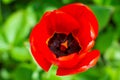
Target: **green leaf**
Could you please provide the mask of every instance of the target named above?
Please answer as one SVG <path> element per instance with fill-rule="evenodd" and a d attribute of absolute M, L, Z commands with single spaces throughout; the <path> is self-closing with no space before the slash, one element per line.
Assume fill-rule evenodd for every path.
<path fill-rule="evenodd" d="M 53 6 L 48 6 L 50 7 L 45 7 L 43 11 L 44 11 L 44 13 L 48 11 L 52 11 L 57 9 L 57 8 Z"/>
<path fill-rule="evenodd" d="M 95 46 L 96 49 L 100 50 L 101 53 L 104 53 L 107 49 L 108 48 L 110 47 L 114 38 L 114 32 L 112 30 L 112 26 L 108 26 L 107 31 L 99 34 L 99 36 L 97 38 Z"/>
<path fill-rule="evenodd" d="M 3 0 L 1 1 L 5 4 L 9 4 L 15 0 Z"/>
<path fill-rule="evenodd" d="M 23 10 L 20 10 L 16 12 L 11 15 L 4 24 L 3 27 L 3 31 L 6 38 L 8 42 L 8 43 L 13 44 L 14 40 L 15 42 L 15 37 L 18 35 L 16 35 L 18 30 L 20 29 L 24 21 L 23 18 L 24 18 L 24 14 Z"/>
<path fill-rule="evenodd" d="M 103 0 L 93 0 L 94 3 L 98 5 L 102 5 L 103 4 Z"/>
<path fill-rule="evenodd" d="M 114 22 L 118 25 L 120 25 L 120 7 L 116 7 L 115 10 L 114 15 L 113 13 L 113 18 Z"/>
<path fill-rule="evenodd" d="M 3 51 L 8 50 L 9 47 L 5 41 L 5 40 L 2 34 L 0 32 L 0 52 Z"/>
<path fill-rule="evenodd" d="M 117 6 L 115 5 L 119 6 L 120 2 L 119 0 L 93 0 L 93 1 L 96 5 L 105 6 L 112 6 L 110 5 Z"/>
<path fill-rule="evenodd" d="M 8 71 L 8 69 L 7 71 L 5 68 L 1 69 L 0 73 L 2 74 L 0 75 L 4 80 L 8 80 L 10 76 L 10 73 Z"/>
<path fill-rule="evenodd" d="M 120 80 L 120 75 L 119 77 L 120 73 L 120 68 L 116 68 L 109 66 L 104 67 L 106 68 L 106 72 L 110 77 L 110 79 L 108 80 Z"/>
<path fill-rule="evenodd" d="M 56 72 L 57 66 L 52 65 L 52 66 L 49 71 L 50 72 L 42 74 L 41 78 L 43 79 L 41 80 L 61 80 L 61 78 L 57 76 L 56 77 Z"/>
<path fill-rule="evenodd" d="M 27 10 L 21 10 L 16 12 L 10 16 L 4 24 L 4 28 L 3 28 L 5 36 L 8 42 L 8 43 L 13 44 L 21 44 L 22 40 L 23 42 L 29 34 L 30 30 L 36 23 L 36 17 L 33 10 L 31 6 L 30 6 L 25 9 Z"/>
<path fill-rule="evenodd" d="M 35 26 L 36 22 L 36 16 L 31 6 L 28 6 L 26 10 L 24 12 L 24 16 L 25 22 L 24 23 L 19 30 L 16 37 L 15 42 L 16 43 L 20 43 L 20 41 L 24 41 L 27 36 L 29 35 L 31 28 Z"/>
<path fill-rule="evenodd" d="M 98 5 L 105 5 L 106 6 L 111 5 L 112 1 L 113 0 L 93 0 L 94 3 Z M 114 1 L 115 1 L 116 0 L 114 0 Z"/>
<path fill-rule="evenodd" d="M 118 41 L 114 41 L 111 47 L 108 48 L 105 53 L 105 56 L 104 56 L 106 60 L 109 64 L 113 66 L 120 67 L 120 63 L 119 65 L 120 59 L 120 47 L 119 43 L 116 42 Z"/>
<path fill-rule="evenodd" d="M 32 75 L 33 71 L 31 69 L 24 67 L 17 67 L 13 74 L 14 75 L 13 80 L 32 80 Z"/>
<path fill-rule="evenodd" d="M 28 49 L 27 49 L 24 47 L 14 47 L 11 51 L 11 56 L 14 60 L 19 61 L 30 61 L 31 57 L 30 53 L 29 53 Z"/>
<path fill-rule="evenodd" d="M 0 26 L 2 25 L 2 10 L 1 9 L 2 9 L 0 5 Z"/>
<path fill-rule="evenodd" d="M 33 80 L 41 80 L 41 75 L 43 72 L 43 70 L 38 66 L 37 65 L 36 70 L 34 70 L 32 77 Z"/>
<path fill-rule="evenodd" d="M 103 78 L 105 74 L 104 73 L 103 68 L 95 67 L 88 69 L 87 71 L 76 75 L 74 75 L 80 79 L 76 79 L 79 80 L 87 80 L 91 79 L 92 80 L 96 80 L 98 78 L 98 80 L 99 80 L 99 79 L 102 75 Z M 98 74 L 101 73 L 101 75 Z M 87 77 L 86 78 L 86 76 L 87 76 Z"/>
<path fill-rule="evenodd" d="M 108 7 L 94 6 L 90 6 L 96 16 L 98 20 L 99 26 L 99 31 L 103 30 L 106 26 L 108 23 L 110 19 L 110 17 L 113 11 L 113 8 L 109 7 L 108 9 Z"/>
<path fill-rule="evenodd" d="M 120 5 L 120 0 L 112 0 L 111 3 L 111 5 L 118 6 Z"/>
<path fill-rule="evenodd" d="M 63 3 L 66 4 L 74 2 L 74 0 L 62 0 Z"/>
<path fill-rule="evenodd" d="M 42 80 L 74 80 L 74 78 L 72 77 L 75 77 L 71 75 L 67 76 L 57 76 L 56 73 L 58 67 L 53 65 L 52 66 L 49 71 L 48 73 L 43 73 L 42 76 Z"/>

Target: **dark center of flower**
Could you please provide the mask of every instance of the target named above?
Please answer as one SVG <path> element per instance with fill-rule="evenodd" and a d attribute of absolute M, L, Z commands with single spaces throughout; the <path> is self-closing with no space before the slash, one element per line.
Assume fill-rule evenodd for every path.
<path fill-rule="evenodd" d="M 48 46 L 53 53 L 55 54 L 57 58 L 62 56 L 66 56 L 70 54 L 79 52 L 81 49 L 81 48 L 78 42 L 74 37 L 72 34 L 73 33 L 71 33 L 67 35 L 63 33 L 56 33 L 49 39 L 48 44 Z"/>

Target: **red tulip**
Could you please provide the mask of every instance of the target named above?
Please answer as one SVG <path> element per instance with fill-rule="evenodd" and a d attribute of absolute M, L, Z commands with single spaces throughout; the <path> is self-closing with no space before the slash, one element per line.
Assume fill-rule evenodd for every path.
<path fill-rule="evenodd" d="M 57 75 L 65 75 L 74 74 L 79 72 L 83 72 L 92 67 L 95 65 L 100 55 L 99 51 L 97 50 L 95 50 L 91 51 L 91 49 L 94 45 L 95 40 L 98 34 L 98 23 L 95 16 L 90 9 L 90 8 L 85 5 L 81 3 L 73 3 L 75 4 L 71 4 L 64 6 L 57 10 L 46 12 L 39 23 L 34 27 L 31 33 L 30 38 L 30 42 L 32 54 L 35 59 L 40 66 L 46 71 L 48 71 L 52 64 L 56 65 L 58 66 Z"/>

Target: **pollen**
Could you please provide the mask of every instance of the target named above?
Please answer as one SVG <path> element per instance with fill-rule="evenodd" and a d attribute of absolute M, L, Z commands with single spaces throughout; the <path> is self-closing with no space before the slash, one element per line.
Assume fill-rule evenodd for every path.
<path fill-rule="evenodd" d="M 64 41 L 66 42 L 61 43 L 60 49 L 61 51 L 65 51 L 68 47 L 68 41 Z"/>

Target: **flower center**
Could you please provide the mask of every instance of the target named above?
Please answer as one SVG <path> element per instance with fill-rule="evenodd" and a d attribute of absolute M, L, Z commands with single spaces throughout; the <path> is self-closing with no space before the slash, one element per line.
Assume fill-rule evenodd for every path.
<path fill-rule="evenodd" d="M 49 39 L 48 44 L 48 46 L 52 52 L 56 55 L 57 58 L 62 56 L 66 56 L 70 54 L 77 53 L 81 50 L 81 48 L 78 42 L 74 37 L 72 34 L 73 33 L 71 33 L 67 35 L 63 33 L 56 33 Z"/>

